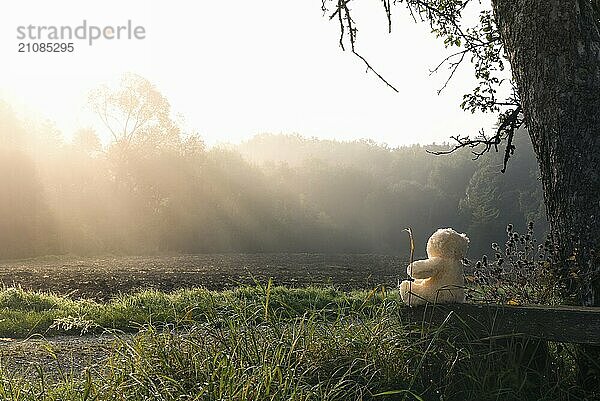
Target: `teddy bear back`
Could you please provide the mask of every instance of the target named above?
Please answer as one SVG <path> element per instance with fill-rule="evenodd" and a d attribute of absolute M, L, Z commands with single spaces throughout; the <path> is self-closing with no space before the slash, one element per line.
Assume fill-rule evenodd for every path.
<path fill-rule="evenodd" d="M 438 229 L 429 239 L 427 243 L 427 253 L 429 258 L 435 257 L 459 260 L 466 256 L 469 240 L 465 234 L 461 234 L 450 228 L 446 228 L 444 229 Z"/>

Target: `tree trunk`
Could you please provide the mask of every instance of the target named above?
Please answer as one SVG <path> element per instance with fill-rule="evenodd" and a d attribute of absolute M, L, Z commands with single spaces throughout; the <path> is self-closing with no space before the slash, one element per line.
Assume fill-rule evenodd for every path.
<path fill-rule="evenodd" d="M 598 254 L 600 239 L 600 37 L 599 28 L 589 0 L 492 0 L 496 20 L 512 70 L 523 108 L 525 119 L 540 168 L 547 214 L 553 238 L 559 246 L 557 262 L 563 273 L 579 279 L 571 281 L 570 293 L 577 297 L 578 302 L 587 306 L 600 306 L 600 282 L 598 274 Z M 600 382 L 597 367 L 587 366 L 583 381 L 597 387 Z M 579 268 L 579 273 L 570 271 Z"/>

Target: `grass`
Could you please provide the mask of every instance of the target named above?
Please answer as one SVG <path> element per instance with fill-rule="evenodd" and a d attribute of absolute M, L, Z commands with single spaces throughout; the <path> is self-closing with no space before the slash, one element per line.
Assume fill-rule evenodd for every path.
<path fill-rule="evenodd" d="M 520 360 L 529 355 L 520 343 L 509 340 L 500 347 L 474 342 L 463 331 L 444 325 L 430 328 L 402 323 L 397 293 L 380 290 L 346 293 L 330 288 L 290 289 L 268 285 L 218 292 L 196 289 L 165 293 L 148 291 L 122 296 L 103 304 L 85 300 L 75 301 L 50 294 L 32 293 L 9 288 L 0 294 L 2 313 L 0 329 L 4 335 L 48 334 L 114 329 L 137 332 L 134 336 L 116 340 L 105 365 L 79 372 L 64 372 L 50 376 L 43 365 L 21 372 L 2 370 L 0 377 L 0 399 L 13 401 L 28 400 L 444 400 L 557 400 L 582 399 L 573 392 L 570 366 L 560 366 L 559 352 L 553 352 L 544 368 L 534 371 Z"/>
<path fill-rule="evenodd" d="M 230 317 L 244 313 L 256 324 L 272 316 L 289 318 L 300 316 L 310 311 L 317 311 L 321 314 L 328 315 L 361 311 L 365 313 L 383 302 L 384 296 L 388 301 L 397 300 L 396 295 L 379 291 L 359 291 L 347 293 L 331 288 L 310 287 L 298 289 L 290 289 L 283 287 L 273 287 L 269 284 L 265 287 L 258 285 L 254 287 L 242 287 L 232 290 L 217 292 L 200 288 L 179 290 L 169 293 L 152 290 L 117 297 L 106 303 L 100 303 L 89 300 L 74 300 L 49 293 L 25 291 L 19 288 L 10 288 L 0 291 L 0 337 L 25 338 L 35 334 L 49 335 L 97 332 L 109 329 L 131 332 L 137 331 L 141 325 L 153 322 L 182 326 L 206 322 L 226 321 Z M 254 315 L 256 309 L 262 310 L 262 314 Z"/>

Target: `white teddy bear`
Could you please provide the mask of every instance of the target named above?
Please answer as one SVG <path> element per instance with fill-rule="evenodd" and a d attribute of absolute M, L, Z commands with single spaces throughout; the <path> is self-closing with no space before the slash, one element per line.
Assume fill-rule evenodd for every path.
<path fill-rule="evenodd" d="M 450 228 L 437 230 L 429 239 L 427 243 L 427 249 L 428 259 L 415 261 L 407 267 L 407 274 L 414 279 L 412 283 L 408 281 L 403 281 L 400 286 L 400 294 L 403 301 L 410 305 L 419 305 L 427 302 L 438 303 L 460 303 L 465 302 L 463 267 L 461 259 L 465 257 L 469 242 L 468 236 L 461 234 Z"/>

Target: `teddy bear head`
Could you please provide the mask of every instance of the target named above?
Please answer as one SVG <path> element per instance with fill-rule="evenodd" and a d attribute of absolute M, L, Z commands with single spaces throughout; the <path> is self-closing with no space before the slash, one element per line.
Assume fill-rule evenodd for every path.
<path fill-rule="evenodd" d="M 428 257 L 439 257 L 453 259 L 461 259 L 465 257 L 469 242 L 468 237 L 464 234 L 459 233 L 450 228 L 446 228 L 444 229 L 438 229 L 429 239 L 427 243 L 427 251 Z"/>

